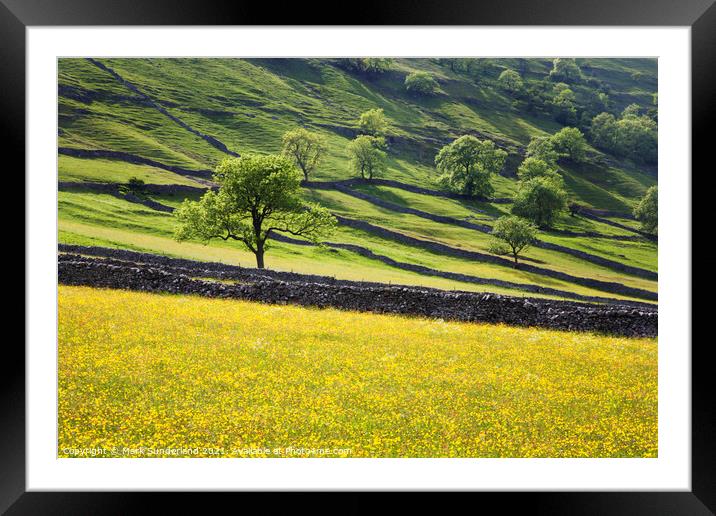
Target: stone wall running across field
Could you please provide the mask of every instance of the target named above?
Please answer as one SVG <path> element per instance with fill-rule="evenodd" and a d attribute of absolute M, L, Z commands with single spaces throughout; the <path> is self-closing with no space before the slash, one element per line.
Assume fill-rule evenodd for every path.
<path fill-rule="evenodd" d="M 331 307 L 350 310 L 422 316 L 450 320 L 498 323 L 568 330 L 589 331 L 627 336 L 657 336 L 658 312 L 656 308 L 619 305 L 592 305 L 574 302 L 512 297 L 485 293 L 455 292 L 384 285 L 358 285 L 332 284 L 303 281 L 284 281 L 266 276 L 254 278 L 251 282 L 229 284 L 198 279 L 161 266 L 68 256 L 58 261 L 58 279 L 61 284 L 200 295 L 211 297 L 240 299 L 275 304 L 292 304 L 314 307 Z"/>

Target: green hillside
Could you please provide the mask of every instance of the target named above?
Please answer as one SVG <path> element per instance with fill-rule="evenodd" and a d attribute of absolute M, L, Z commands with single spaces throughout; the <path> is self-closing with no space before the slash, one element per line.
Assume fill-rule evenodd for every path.
<path fill-rule="evenodd" d="M 395 59 L 386 72 L 373 74 L 355 70 L 339 59 L 60 59 L 58 64 L 59 242 L 127 248 L 203 260 L 252 265 L 252 255 L 238 243 L 178 243 L 171 238 L 175 222 L 171 214 L 95 188 L 84 183 L 126 184 L 133 177 L 150 184 L 207 187 L 207 172 L 229 155 L 280 152 L 283 133 L 300 125 L 324 136 L 327 155 L 311 178 L 312 183 L 353 179 L 345 146 L 358 134 L 358 117 L 367 109 L 382 108 L 391 125 L 387 143 L 388 169 L 380 178 L 398 183 L 351 184 L 345 187 L 304 187 L 304 199 L 318 202 L 340 217 L 371 224 L 367 230 L 341 223 L 329 240 L 332 244 L 354 244 L 399 265 L 336 246 L 317 247 L 277 241 L 266 255 L 267 267 L 353 279 L 535 296 L 518 287 L 489 285 L 441 277 L 433 272 L 416 272 L 408 266 L 553 289 L 564 294 L 537 294 L 552 297 L 586 296 L 652 301 L 653 297 L 638 292 L 657 292 L 657 243 L 634 232 L 639 225 L 628 217 L 641 196 L 657 182 L 656 165 L 589 146 L 585 163 L 559 162 L 571 203 L 608 213 L 596 219 L 565 213 L 550 231 L 541 231 L 538 238 L 547 245 L 528 249 L 523 262 L 539 269 L 530 271 L 479 258 L 489 252 L 490 235 L 466 224 L 431 220 L 431 214 L 490 228 L 496 217 L 509 213 L 511 205 L 499 199 L 513 197 L 517 187 L 516 170 L 532 137 L 552 135 L 567 125 L 578 127 L 588 135 L 590 119 L 603 110 L 617 116 L 634 103 L 642 113 L 655 114 L 657 62 L 651 59 L 577 59 L 583 78 L 570 84 L 574 109 L 566 116 L 548 107 L 555 83 L 552 59 L 491 59 L 487 60 Z M 467 133 L 493 142 L 508 153 L 502 172 L 493 179 L 495 203 L 434 194 L 439 188 L 433 157 L 442 146 Z M 436 95 L 422 96 L 405 90 L 405 76 L 416 71 L 428 72 L 438 83 Z M 520 97 L 506 92 L 498 77 L 507 68 L 520 72 L 527 93 Z M 196 193 L 146 194 L 144 199 L 176 208 L 185 197 L 198 198 Z M 628 293 L 587 285 L 579 278 L 626 286 Z M 430 243 L 466 253 L 434 251 Z M 558 278 L 542 273 L 540 269 L 564 274 Z M 580 251 L 596 258 L 586 259 L 568 250 Z"/>

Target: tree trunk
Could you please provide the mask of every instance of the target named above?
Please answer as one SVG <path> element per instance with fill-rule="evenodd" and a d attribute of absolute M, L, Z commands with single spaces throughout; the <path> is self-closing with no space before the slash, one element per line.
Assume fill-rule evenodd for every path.
<path fill-rule="evenodd" d="M 513 252 L 514 261 L 515 267 L 516 268 L 518 264 L 518 254 L 515 252 Z"/>
<path fill-rule="evenodd" d="M 264 268 L 264 242 L 260 240 L 257 242 L 255 254 L 257 263 L 257 268 L 262 269 Z"/>

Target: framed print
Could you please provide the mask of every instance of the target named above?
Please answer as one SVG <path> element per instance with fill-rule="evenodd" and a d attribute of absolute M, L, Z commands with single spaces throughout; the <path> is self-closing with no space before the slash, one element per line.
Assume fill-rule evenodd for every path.
<path fill-rule="evenodd" d="M 714 509 L 714 458 L 705 343 L 692 337 L 692 164 L 704 157 L 712 108 L 715 6 L 697 1 L 638 8 L 603 2 L 557 3 L 537 11 L 527 2 L 363 9 L 351 23 L 315 25 L 293 10 L 270 13 L 256 5 L 173 7 L 158 1 L 135 9 L 113 2 L 4 3 L 2 7 L 4 140 L 26 175 L 26 349 L 8 361 L 3 410 L 9 415 L 3 450 L 2 508 L 10 513 L 134 513 L 153 495 L 168 501 L 170 491 L 238 491 L 244 497 L 283 491 L 351 491 L 347 511 L 368 511 L 373 491 L 465 491 L 503 503 L 516 494 L 529 510 L 554 514 L 710 514 Z"/>

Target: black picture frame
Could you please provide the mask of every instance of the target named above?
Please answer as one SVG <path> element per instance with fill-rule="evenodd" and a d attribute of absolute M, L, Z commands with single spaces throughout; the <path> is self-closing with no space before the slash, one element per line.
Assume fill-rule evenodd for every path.
<path fill-rule="evenodd" d="M 711 153 L 708 141 L 716 107 L 713 91 L 716 86 L 716 7 L 713 0 L 564 0 L 541 2 L 522 0 L 432 0 L 424 2 L 363 2 L 349 17 L 335 7 L 311 8 L 299 2 L 279 6 L 265 2 L 194 0 L 175 1 L 89 0 L 0 0 L 0 134 L 6 157 L 16 157 L 16 170 L 25 170 L 25 29 L 30 26 L 104 25 L 317 25 L 316 11 L 323 9 L 331 20 L 321 20 L 326 25 L 428 25 L 691 26 L 692 95 L 692 127 L 692 158 L 694 171 Z M 451 495 L 452 502 L 483 509 L 498 504 L 509 509 L 523 508 L 531 513 L 564 514 L 690 514 L 716 514 L 716 455 L 711 378 L 710 339 L 692 340 L 692 490 L 688 492 L 592 492 L 476 493 Z M 10 514 L 130 514 L 147 511 L 151 502 L 159 501 L 165 513 L 191 511 L 187 493 L 133 493 L 25 492 L 25 355 L 20 345 L 8 338 L 0 377 L 1 407 L 4 422 L 0 442 L 0 511 Z M 294 508 L 307 504 L 306 493 L 288 493 L 278 506 L 274 493 L 213 494 L 212 507 L 231 496 L 241 496 L 242 504 L 256 499 L 269 513 L 285 504 Z M 334 507 L 338 513 L 371 512 L 382 503 L 375 493 L 350 493 L 339 501 L 321 500 L 320 507 Z M 407 502 L 425 507 L 424 493 L 413 493 Z M 711 174 L 712 165 L 702 172 Z"/>

